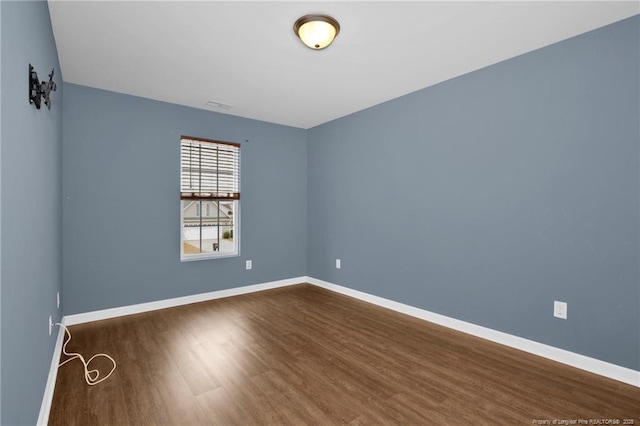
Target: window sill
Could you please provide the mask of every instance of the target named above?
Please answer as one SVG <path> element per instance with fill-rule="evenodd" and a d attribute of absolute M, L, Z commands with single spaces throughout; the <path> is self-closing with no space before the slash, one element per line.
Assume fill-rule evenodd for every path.
<path fill-rule="evenodd" d="M 213 254 L 209 253 L 188 255 L 188 256 L 181 255 L 180 262 L 187 262 L 205 260 L 222 259 L 220 258 L 240 257 L 240 252 L 235 252 L 233 253 L 229 253 Z"/>

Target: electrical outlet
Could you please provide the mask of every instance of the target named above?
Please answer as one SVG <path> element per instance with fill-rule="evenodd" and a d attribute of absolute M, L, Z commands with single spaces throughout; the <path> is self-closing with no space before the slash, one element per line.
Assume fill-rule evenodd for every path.
<path fill-rule="evenodd" d="M 53 334 L 52 333 L 52 329 L 54 325 L 53 323 L 52 316 L 49 316 L 49 335 Z"/>
<path fill-rule="evenodd" d="M 567 319 L 567 304 L 566 302 L 554 301 L 554 317 L 560 318 L 563 319 Z"/>
<path fill-rule="evenodd" d="M 246 270 L 251 270 L 252 268 L 252 260 L 246 260 Z"/>
<path fill-rule="evenodd" d="M 336 259 L 336 269 L 341 269 L 341 261 L 340 259 Z"/>
<path fill-rule="evenodd" d="M 56 297 L 57 307 L 59 310 L 60 306 L 60 295 L 58 290 Z"/>

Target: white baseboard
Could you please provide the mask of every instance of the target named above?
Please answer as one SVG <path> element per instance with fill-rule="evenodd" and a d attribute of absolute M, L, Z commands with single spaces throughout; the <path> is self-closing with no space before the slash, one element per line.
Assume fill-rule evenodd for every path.
<path fill-rule="evenodd" d="M 530 340 L 442 315 L 401 303 L 334 284 L 310 277 L 305 277 L 308 283 L 367 302 L 456 330 L 533 354 L 603 376 L 635 386 L 640 387 L 640 371 L 634 370 Z"/>
<path fill-rule="evenodd" d="M 200 302 L 222 298 L 244 294 L 297 284 L 305 282 L 306 277 L 294 278 L 257 284 L 210 292 L 138 304 L 84 313 L 65 316 L 65 324 L 68 326 L 89 322 L 146 312 Z"/>
<path fill-rule="evenodd" d="M 627 368 L 533 341 L 449 317 L 328 282 L 306 276 L 222 290 L 122 307 L 65 316 L 61 322 L 67 326 L 167 308 L 255 292 L 303 283 L 307 283 L 405 314 L 520 350 L 635 386 L 640 387 L 640 371 Z M 49 375 L 37 424 L 46 425 L 50 412 L 64 335 L 64 330 L 60 327 L 54 351 Z"/>
<path fill-rule="evenodd" d="M 48 377 L 38 418 L 37 423 L 38 426 L 45 426 L 47 425 L 53 398 L 58 369 L 59 360 L 61 355 L 64 338 L 64 328 L 58 326 L 58 334 L 53 353 L 52 360 Z M 64 318 L 60 323 L 65 324 Z"/>

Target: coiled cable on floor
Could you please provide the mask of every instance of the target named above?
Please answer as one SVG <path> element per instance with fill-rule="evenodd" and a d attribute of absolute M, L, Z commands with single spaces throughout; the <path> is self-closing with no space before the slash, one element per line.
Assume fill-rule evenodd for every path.
<path fill-rule="evenodd" d="M 81 354 L 72 352 L 71 353 L 67 352 L 66 348 L 71 339 L 71 334 L 65 325 L 59 323 L 55 323 L 64 329 L 65 333 L 68 338 L 64 342 L 62 350 L 64 354 L 70 357 L 70 358 L 60 363 L 58 367 L 60 367 L 69 362 L 75 359 L 79 359 L 82 363 L 84 367 L 84 374 L 86 383 L 91 386 L 98 384 L 107 379 L 113 372 L 116 368 L 116 361 L 107 354 L 101 353 L 92 356 L 87 362 Z M 111 370 L 105 377 L 99 378 L 100 374 L 98 370 L 96 369 L 89 370 L 89 365 L 94 359 L 100 357 L 106 357 L 114 364 Z"/>

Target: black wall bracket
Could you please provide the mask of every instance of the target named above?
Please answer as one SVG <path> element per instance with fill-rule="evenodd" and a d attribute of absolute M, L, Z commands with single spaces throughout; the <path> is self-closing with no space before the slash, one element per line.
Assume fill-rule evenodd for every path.
<path fill-rule="evenodd" d="M 36 108 L 40 110 L 41 104 L 41 100 L 43 99 L 46 106 L 51 109 L 50 91 L 56 91 L 57 87 L 55 82 L 53 80 L 54 68 L 49 75 L 49 81 L 39 81 L 38 76 L 31 64 L 29 64 L 29 100 L 30 104 L 35 104 Z"/>

